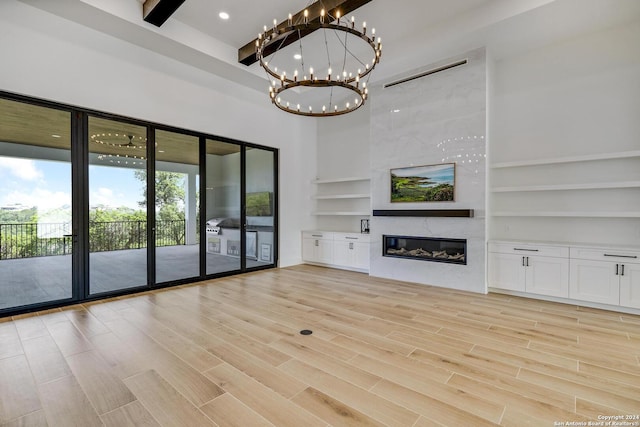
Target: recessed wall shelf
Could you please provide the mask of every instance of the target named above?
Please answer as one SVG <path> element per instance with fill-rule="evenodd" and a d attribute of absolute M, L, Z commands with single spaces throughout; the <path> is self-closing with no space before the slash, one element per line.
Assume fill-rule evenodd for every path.
<path fill-rule="evenodd" d="M 311 181 L 312 184 L 323 185 L 322 189 L 316 194 L 311 196 L 311 200 L 316 200 L 316 211 L 311 214 L 315 216 L 332 217 L 368 217 L 371 215 L 370 208 L 370 178 L 362 176 L 350 176 L 350 177 L 326 179 L 319 179 Z M 326 219 L 330 222 L 334 220 Z"/>
<path fill-rule="evenodd" d="M 636 212 L 632 211 L 619 212 L 603 211 L 596 212 L 574 211 L 564 211 L 560 212 L 548 211 L 526 212 L 510 211 L 496 211 L 491 215 L 497 217 L 571 217 L 594 218 L 640 218 L 640 211 Z"/>
<path fill-rule="evenodd" d="M 369 181 L 370 177 L 344 177 L 346 178 L 326 179 L 321 179 L 313 180 L 312 183 L 315 184 L 322 184 L 339 183 L 357 181 Z"/>
<path fill-rule="evenodd" d="M 316 211 L 318 212 L 313 212 L 312 215 L 319 216 L 369 216 L 371 212 L 359 211 Z"/>
<path fill-rule="evenodd" d="M 408 217 L 461 217 L 470 218 L 474 216 L 474 209 L 429 209 L 427 210 L 373 210 L 373 216 L 385 216 Z"/>
<path fill-rule="evenodd" d="M 491 165 L 491 169 L 518 167 L 529 166 L 535 166 L 555 164 L 570 163 L 605 160 L 607 160 L 640 157 L 640 151 L 627 151 L 623 152 L 618 152 L 599 154 L 553 158 L 523 161 L 519 161 L 496 163 Z"/>
<path fill-rule="evenodd" d="M 371 197 L 368 193 L 362 193 L 360 194 L 347 194 L 325 195 L 317 195 L 312 197 L 313 199 L 320 200 L 343 199 L 366 199 Z"/>
<path fill-rule="evenodd" d="M 620 181 L 622 182 L 599 183 L 571 184 L 544 185 L 528 186 L 495 187 L 491 191 L 496 193 L 503 192 L 514 192 L 549 191 L 576 190 L 605 189 L 634 188 L 640 188 L 640 181 Z"/>

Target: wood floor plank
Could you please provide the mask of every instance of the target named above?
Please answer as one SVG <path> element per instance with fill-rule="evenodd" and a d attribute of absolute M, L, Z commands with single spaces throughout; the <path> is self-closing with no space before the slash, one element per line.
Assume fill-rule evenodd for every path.
<path fill-rule="evenodd" d="M 169 383 L 198 407 L 206 403 L 224 392 L 199 372 L 193 368 L 126 321 L 122 320 L 107 323 L 108 327 L 113 330 L 116 335 L 131 346 L 138 354 L 141 359 L 147 361 L 149 367 L 155 370 Z"/>
<path fill-rule="evenodd" d="M 108 328 L 83 307 L 77 309 L 64 311 L 64 313 L 72 324 L 87 338 L 97 335 L 110 332 Z"/>
<path fill-rule="evenodd" d="M 46 383 L 38 385 L 43 408 L 45 412 L 48 424 L 51 426 L 74 426 L 83 427 L 104 426 L 75 377 L 71 375 Z"/>
<path fill-rule="evenodd" d="M 160 425 L 151 415 L 141 403 L 137 400 L 130 403 L 105 414 L 100 415 L 105 427 L 160 427 Z"/>
<path fill-rule="evenodd" d="M 389 400 L 380 397 L 370 392 L 305 363 L 294 359 L 283 364 L 280 369 L 294 376 L 305 378 L 307 383 L 314 388 L 373 418 L 380 422 L 388 425 L 401 427 L 413 424 L 419 417 L 417 413 Z"/>
<path fill-rule="evenodd" d="M 46 420 L 45 414 L 43 410 L 39 410 L 23 416 L 14 420 L 3 423 L 0 422 L 0 427 L 48 427 L 49 425 Z"/>
<path fill-rule="evenodd" d="M 428 396 L 387 380 L 383 380 L 373 387 L 372 392 L 378 395 L 398 403 L 430 420 L 435 421 L 444 425 L 471 425 L 480 427 L 485 426 L 493 426 L 498 425 L 494 422 L 480 417 L 470 413 L 459 407 L 454 406 L 432 398 Z M 502 407 L 498 414 L 494 417 L 494 421 L 498 421 L 502 413 Z"/>
<path fill-rule="evenodd" d="M 204 427 L 209 426 L 213 427 L 216 425 L 196 407 L 184 397 L 155 371 L 150 370 L 128 378 L 123 381 L 147 410 L 160 425 L 165 426 L 200 426 Z"/>
<path fill-rule="evenodd" d="M 309 387 L 292 399 L 292 401 L 324 420 L 331 425 L 336 426 L 341 426 L 345 425 L 352 426 L 366 426 L 383 427 L 385 425 L 331 397 L 311 387 Z"/>
<path fill-rule="evenodd" d="M 28 339 L 22 341 L 23 347 L 33 375 L 36 383 L 42 383 L 61 378 L 70 375 L 71 371 L 65 359 L 51 336 L 48 334 L 39 337 Z"/>
<path fill-rule="evenodd" d="M 106 362 L 98 355 L 96 351 L 87 351 L 89 352 L 80 353 L 67 357 L 67 361 L 73 373 L 96 410 L 98 414 L 103 414 L 134 401 L 135 397 L 127 388 L 124 384 L 112 371 Z"/>
<path fill-rule="evenodd" d="M 566 370 L 577 371 L 578 365 L 578 360 L 567 358 L 520 347 L 510 347 L 506 346 L 499 349 L 491 348 L 481 345 L 477 345 L 472 349 L 470 353 L 480 355 L 486 358 L 490 358 L 497 361 L 519 367 L 542 366 L 546 366 L 551 365 L 558 366 Z"/>
<path fill-rule="evenodd" d="M 20 337 L 14 323 L 10 319 L 6 322 L 0 323 L 0 359 L 9 358 L 23 354 L 23 350 L 21 344 Z"/>
<path fill-rule="evenodd" d="M 41 409 L 41 405 L 35 384 L 31 374 L 27 360 L 24 355 L 19 355 L 13 357 L 0 359 L 0 422 L 6 422 L 21 417 L 37 410 Z"/>
<path fill-rule="evenodd" d="M 275 425 L 284 427 L 313 426 L 324 427 L 327 423 L 264 386 L 238 370 L 227 364 L 223 364 L 209 370 L 205 374 L 222 388 L 244 403 L 254 411 Z"/>
<path fill-rule="evenodd" d="M 90 338 L 90 342 L 103 359 L 110 367 L 114 375 L 121 379 L 143 372 L 148 370 L 148 361 L 141 357 L 138 352 L 132 349 L 131 345 L 122 340 L 113 333 L 101 334 Z"/>
<path fill-rule="evenodd" d="M 327 352 L 323 353 L 315 350 L 312 342 L 315 341 L 313 336 L 300 336 L 295 339 L 287 339 L 279 340 L 271 345 L 275 348 L 286 353 L 299 360 L 303 360 L 315 367 L 331 373 L 337 377 L 350 382 L 365 389 L 369 389 L 379 381 L 380 377 L 360 369 L 354 365 L 333 357 Z M 336 348 L 340 348 L 336 344 Z"/>
<path fill-rule="evenodd" d="M 448 405 L 452 405 L 459 408 L 464 408 L 470 414 L 495 422 L 499 421 L 505 406 L 485 399 L 480 395 L 476 395 L 469 393 L 463 393 L 459 390 L 444 383 L 435 381 L 427 372 L 419 372 L 403 369 L 397 366 L 384 363 L 359 354 L 351 363 L 369 372 L 378 374 L 386 380 L 419 393 L 431 399 L 437 400 Z M 376 392 L 375 387 L 371 390 Z"/>
<path fill-rule="evenodd" d="M 28 317 L 20 318 L 14 321 L 14 324 L 21 339 L 24 340 L 32 338 L 40 337 L 46 335 L 50 335 L 46 327 L 40 318 L 36 314 Z"/>
<path fill-rule="evenodd" d="M 519 379 L 526 382 L 546 386 L 575 396 L 579 398 L 615 408 L 628 413 L 634 413 L 640 409 L 639 399 L 618 394 L 611 390 L 604 391 L 599 388 L 558 377 L 529 370 L 530 369 L 522 369 L 518 375 Z M 616 390 L 620 387 L 616 385 Z"/>
<path fill-rule="evenodd" d="M 275 426 L 229 393 L 225 393 L 200 408 L 204 413 L 220 427 L 244 427 L 248 426 L 255 427 L 271 427 Z"/>
<path fill-rule="evenodd" d="M 621 383 L 636 387 L 640 387 L 640 366 L 636 374 L 620 371 L 606 367 L 595 365 L 580 361 L 578 369 L 579 372 L 589 374 L 593 376 L 608 380 L 612 380 Z"/>
<path fill-rule="evenodd" d="M 542 391 L 527 389 L 527 383 L 522 382 L 519 388 L 508 384 L 482 382 L 456 373 L 447 384 L 469 393 L 480 394 L 497 403 L 505 404 L 507 409 L 511 408 L 522 413 L 527 414 L 531 417 L 540 419 L 545 421 L 543 425 L 559 420 L 565 420 L 588 421 L 588 419 L 575 414 L 575 405 L 573 396 L 566 395 L 566 399 L 558 398 L 559 393 L 550 388 Z"/>
<path fill-rule="evenodd" d="M 133 309 L 120 311 L 124 318 L 131 320 L 142 331 L 158 343 L 200 372 L 205 371 L 222 363 L 222 361 L 193 342 L 187 339 L 164 325 L 160 322 Z"/>
<path fill-rule="evenodd" d="M 82 352 L 87 351 L 92 349 L 92 345 L 70 321 L 66 320 L 60 320 L 47 325 L 48 330 L 64 356 L 67 356 Z M 66 318 L 64 314 L 61 313 Z"/>

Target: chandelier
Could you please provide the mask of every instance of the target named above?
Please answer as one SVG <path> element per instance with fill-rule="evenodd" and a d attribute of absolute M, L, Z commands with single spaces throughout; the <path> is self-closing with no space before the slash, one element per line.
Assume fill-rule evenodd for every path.
<path fill-rule="evenodd" d="M 381 37 L 376 39 L 374 28 L 368 35 L 366 21 L 357 29 L 355 18 L 345 19 L 338 10 L 334 10 L 332 16 L 323 8 L 318 19 L 309 19 L 308 9 L 296 15 L 295 20 L 290 13 L 287 20 L 279 25 L 275 19 L 272 28 L 265 27 L 256 40 L 256 58 L 260 65 L 266 72 L 270 81 L 269 94 L 272 103 L 281 110 L 298 115 L 313 117 L 323 117 L 341 115 L 354 111 L 363 105 L 368 97 L 367 83 L 371 73 L 380 60 L 382 53 Z M 296 38 L 294 42 L 286 39 L 290 37 Z"/>
<path fill-rule="evenodd" d="M 112 133 L 100 133 L 90 135 L 90 140 L 94 143 L 103 146 L 104 153 L 99 153 L 96 157 L 100 160 L 115 164 L 134 165 L 143 165 L 145 161 L 146 147 L 146 138 L 141 137 L 128 134 Z"/>

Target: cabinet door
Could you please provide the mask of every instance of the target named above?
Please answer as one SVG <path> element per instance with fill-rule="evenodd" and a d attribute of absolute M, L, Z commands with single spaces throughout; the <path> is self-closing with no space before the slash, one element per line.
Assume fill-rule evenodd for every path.
<path fill-rule="evenodd" d="M 570 272 L 570 298 L 587 301 L 618 305 L 620 300 L 620 292 L 619 277 L 616 273 L 616 263 L 576 259 L 571 261 Z"/>
<path fill-rule="evenodd" d="M 489 287 L 525 292 L 525 268 L 523 265 L 523 257 L 519 255 L 494 253 L 489 253 L 489 264 L 488 268 L 489 278 Z"/>
<path fill-rule="evenodd" d="M 369 251 L 369 247 L 370 247 L 369 243 L 363 243 L 359 242 L 354 244 L 354 268 L 360 269 L 369 270 L 370 262 Z"/>
<path fill-rule="evenodd" d="M 624 264 L 624 272 L 620 271 L 621 275 L 619 276 L 620 284 L 620 305 L 627 307 L 640 308 L 640 264 Z"/>
<path fill-rule="evenodd" d="M 333 264 L 333 240 L 315 239 L 314 246 L 315 244 L 315 254 L 316 262 L 328 264 Z"/>
<path fill-rule="evenodd" d="M 315 243 L 316 239 L 310 238 L 302 238 L 302 257 L 303 261 L 316 262 L 315 253 Z"/>
<path fill-rule="evenodd" d="M 353 263 L 353 250 L 350 249 L 350 242 L 346 241 L 334 241 L 334 245 L 333 263 L 339 266 L 350 267 Z"/>
<path fill-rule="evenodd" d="M 525 287 L 527 292 L 544 295 L 568 298 L 569 294 L 569 260 L 561 258 L 541 257 L 531 256 L 526 258 L 527 260 L 525 269 L 526 273 Z"/>

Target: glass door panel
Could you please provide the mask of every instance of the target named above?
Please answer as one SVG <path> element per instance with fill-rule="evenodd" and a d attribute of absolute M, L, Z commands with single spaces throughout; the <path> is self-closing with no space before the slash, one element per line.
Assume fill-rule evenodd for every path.
<path fill-rule="evenodd" d="M 4 99 L 0 99 L 0 311 L 23 306 L 72 298 L 72 191 L 71 168 L 71 114 L 67 112 Z"/>
<path fill-rule="evenodd" d="M 205 240 L 206 254 L 206 275 L 238 270 L 241 268 L 240 259 L 241 226 L 240 228 L 241 212 L 241 159 L 240 146 L 208 139 L 206 143 L 206 208 Z"/>
<path fill-rule="evenodd" d="M 101 293 L 147 285 L 147 208 L 146 185 L 147 168 L 146 151 L 146 127 L 89 116 L 89 253 L 89 294 Z"/>
<path fill-rule="evenodd" d="M 270 265 L 274 263 L 274 220 L 275 216 L 274 181 L 275 156 L 273 151 L 254 148 L 246 148 L 246 222 L 245 255 L 247 268 Z"/>
<path fill-rule="evenodd" d="M 172 132 L 157 130 L 156 136 L 155 191 L 156 239 L 156 283 L 195 277 L 200 276 L 200 265 L 199 244 L 200 240 L 199 219 L 199 138 Z"/>

